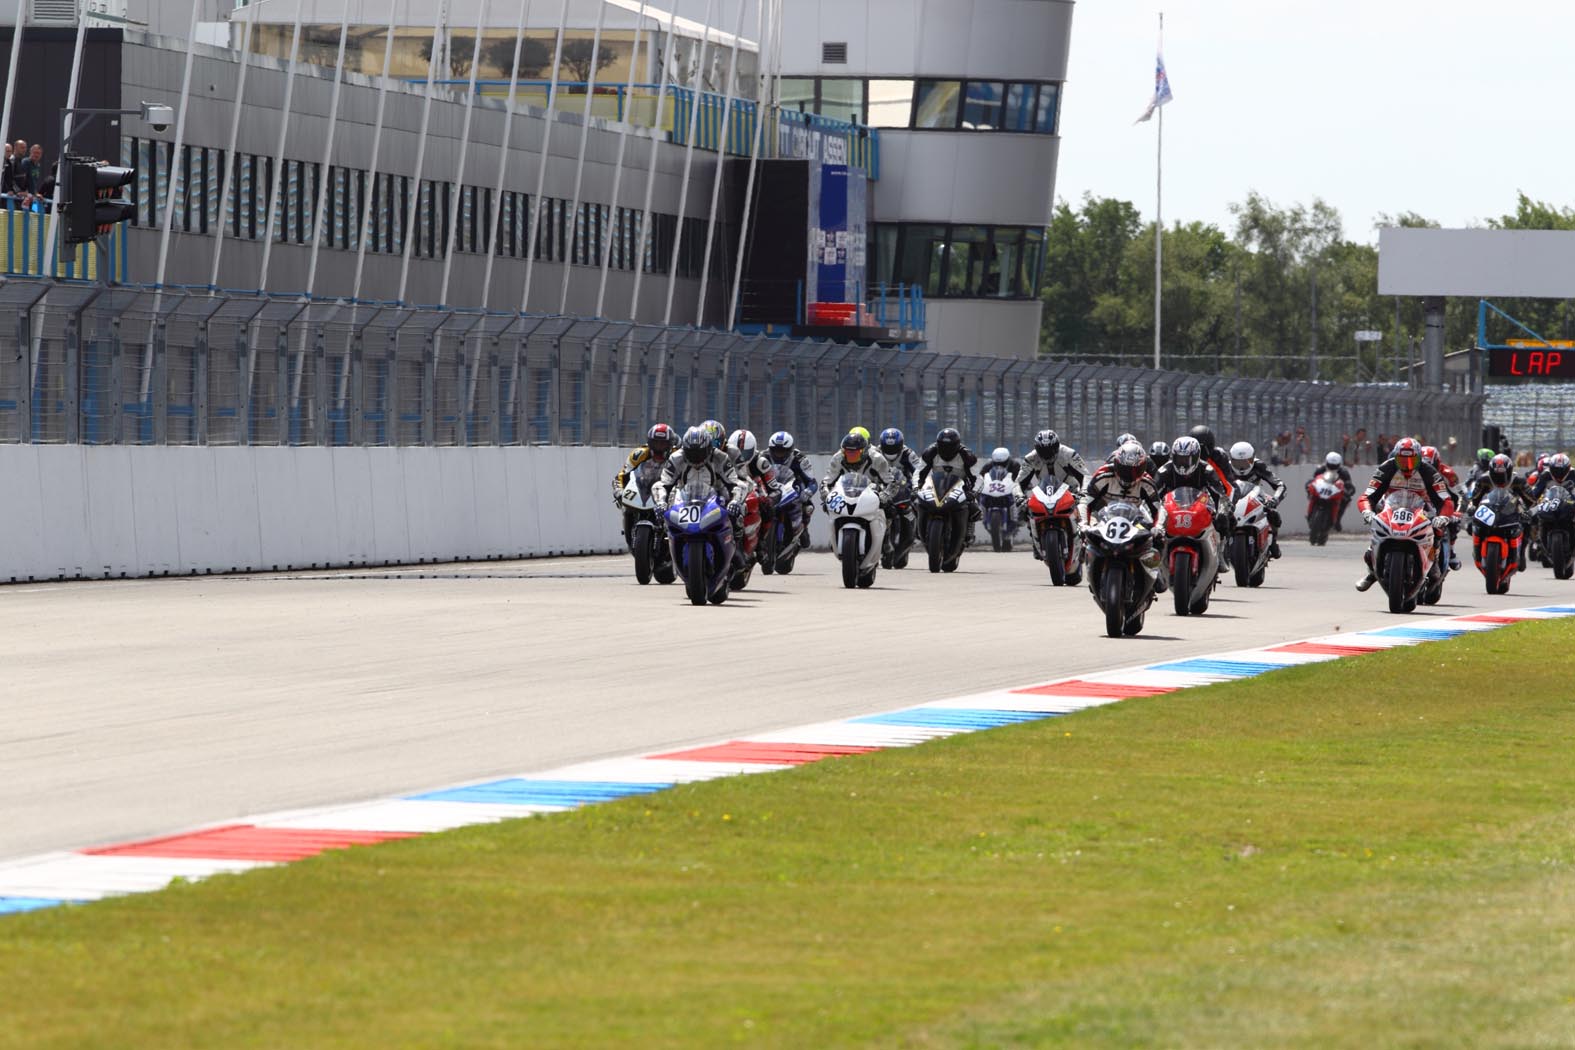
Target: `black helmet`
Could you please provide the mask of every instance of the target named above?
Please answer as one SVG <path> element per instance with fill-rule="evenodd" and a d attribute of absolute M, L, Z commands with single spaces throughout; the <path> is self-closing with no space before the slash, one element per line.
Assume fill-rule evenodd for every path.
<path fill-rule="evenodd" d="M 959 454 L 962 447 L 962 443 L 959 431 L 951 427 L 945 427 L 938 432 L 935 442 L 936 450 L 942 457 L 951 458 Z"/>
<path fill-rule="evenodd" d="M 713 450 L 711 434 L 702 426 L 691 427 L 685 432 L 681 444 L 681 450 L 686 461 L 694 465 L 705 463 L 709 458 Z"/>
<path fill-rule="evenodd" d="M 869 446 L 869 442 L 861 433 L 851 432 L 841 441 L 841 447 L 845 463 L 855 465 L 862 461 L 865 453 Z"/>
<path fill-rule="evenodd" d="M 1212 455 L 1217 446 L 1213 430 L 1205 425 L 1200 424 L 1191 428 L 1190 435 L 1198 440 L 1206 457 Z"/>
<path fill-rule="evenodd" d="M 1510 484 L 1513 474 L 1513 464 L 1509 456 L 1504 454 L 1498 454 L 1490 462 L 1488 468 L 1488 474 L 1493 484 L 1500 487 Z"/>
<path fill-rule="evenodd" d="M 1052 429 L 1044 429 L 1036 434 L 1034 440 L 1034 448 L 1037 454 L 1045 461 L 1052 462 L 1058 455 L 1061 445 L 1058 433 Z"/>
<path fill-rule="evenodd" d="M 1561 452 L 1549 458 L 1546 468 L 1548 474 L 1555 481 L 1561 483 L 1569 476 L 1571 469 L 1571 459 L 1569 455 Z"/>

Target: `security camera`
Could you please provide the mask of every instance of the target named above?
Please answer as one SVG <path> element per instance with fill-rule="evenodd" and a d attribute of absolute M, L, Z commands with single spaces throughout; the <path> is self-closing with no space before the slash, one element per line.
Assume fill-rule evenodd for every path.
<path fill-rule="evenodd" d="M 171 106 L 160 104 L 154 104 L 143 102 L 141 106 L 141 114 L 143 121 L 149 125 L 153 130 L 161 132 L 166 130 L 174 121 L 174 112 Z"/>

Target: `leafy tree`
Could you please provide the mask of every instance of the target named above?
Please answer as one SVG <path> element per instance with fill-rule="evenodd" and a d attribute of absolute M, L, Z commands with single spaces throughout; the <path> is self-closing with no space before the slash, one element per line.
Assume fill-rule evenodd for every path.
<path fill-rule="evenodd" d="M 520 42 L 519 62 L 517 75 L 520 80 L 540 79 L 551 66 L 553 51 L 551 46 L 539 38 L 525 35 Z M 499 79 L 507 79 L 514 75 L 515 39 L 510 38 L 495 40 L 484 44 L 482 50 L 482 62 L 493 71 Z"/>
<path fill-rule="evenodd" d="M 597 73 L 618 61 L 618 53 L 615 47 L 604 41 L 597 48 L 594 40 L 578 39 L 564 43 L 562 55 L 562 65 L 568 79 L 574 82 L 586 83 L 592 79 L 593 72 Z"/>

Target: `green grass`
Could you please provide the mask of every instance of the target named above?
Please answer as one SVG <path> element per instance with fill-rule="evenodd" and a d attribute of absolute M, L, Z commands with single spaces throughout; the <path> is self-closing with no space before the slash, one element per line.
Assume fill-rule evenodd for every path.
<path fill-rule="evenodd" d="M 604 1046 L 1575 1047 L 1575 623 L 1539 623 L 1150 700 L 772 775 L 729 779 L 564 814 L 324 855 L 308 862 L 95 904 L 0 918 L 0 1045 L 36 1047 L 600 1047 Z"/>

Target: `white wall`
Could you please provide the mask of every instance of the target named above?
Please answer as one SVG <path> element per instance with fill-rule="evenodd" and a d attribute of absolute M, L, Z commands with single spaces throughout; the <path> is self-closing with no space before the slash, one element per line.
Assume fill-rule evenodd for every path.
<path fill-rule="evenodd" d="M 0 581 L 234 572 L 622 551 L 621 519 L 610 501 L 610 482 L 627 450 L 583 447 L 432 448 L 120 447 L 14 445 L 0 447 L 0 491 L 6 494 L 6 513 L 0 516 Z"/>

